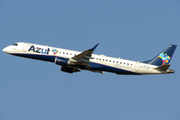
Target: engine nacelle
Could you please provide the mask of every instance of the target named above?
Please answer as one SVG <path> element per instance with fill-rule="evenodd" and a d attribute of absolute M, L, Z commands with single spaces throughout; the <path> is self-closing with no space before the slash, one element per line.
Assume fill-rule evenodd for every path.
<path fill-rule="evenodd" d="M 55 64 L 60 65 L 71 65 L 71 61 L 69 59 L 58 57 L 56 57 L 55 60 Z"/>
<path fill-rule="evenodd" d="M 61 69 L 61 71 L 69 73 L 78 72 L 79 72 L 81 71 L 75 68 L 73 68 L 62 66 Z"/>

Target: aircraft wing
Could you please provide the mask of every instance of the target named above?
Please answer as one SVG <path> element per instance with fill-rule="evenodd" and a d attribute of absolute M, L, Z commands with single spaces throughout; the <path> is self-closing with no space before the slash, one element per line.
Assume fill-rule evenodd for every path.
<path fill-rule="evenodd" d="M 93 59 L 91 56 L 93 52 L 99 44 L 100 43 L 97 44 L 92 48 L 85 51 L 71 58 L 73 59 L 77 61 L 79 62 L 77 63 L 89 64 L 90 60 L 89 62 L 89 59 Z"/>

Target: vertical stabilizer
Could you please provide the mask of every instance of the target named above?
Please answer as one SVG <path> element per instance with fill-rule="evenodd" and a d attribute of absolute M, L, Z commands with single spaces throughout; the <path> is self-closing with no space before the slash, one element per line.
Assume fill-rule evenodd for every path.
<path fill-rule="evenodd" d="M 170 45 L 165 49 L 161 52 L 155 57 L 151 60 L 150 59 L 149 64 L 156 65 L 156 66 L 160 66 L 164 65 L 169 64 L 173 56 L 173 54 L 177 46 L 178 45 L 171 45 L 173 44 Z"/>

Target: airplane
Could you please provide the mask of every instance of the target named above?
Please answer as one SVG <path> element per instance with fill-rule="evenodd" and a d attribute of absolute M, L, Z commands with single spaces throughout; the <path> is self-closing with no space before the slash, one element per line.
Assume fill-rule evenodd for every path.
<path fill-rule="evenodd" d="M 171 60 L 174 52 L 177 46 L 178 45 L 175 45 L 171 44 L 151 60 L 145 61 L 142 62 L 129 60 L 118 58 L 109 57 L 104 55 L 100 55 L 92 54 L 96 48 L 99 44 L 99 43 L 94 46 L 94 47 L 83 52 L 80 52 L 66 49 L 58 48 L 47 46 L 29 43 L 22 42 L 18 42 L 16 43 L 11 45 L 4 48 L 3 51 L 4 52 L 8 54 L 22 57 L 51 62 L 61 66 L 61 71 L 65 72 L 70 73 L 80 72 L 80 70 L 88 70 L 88 71 L 101 73 L 108 72 L 115 73 L 118 75 L 141 75 L 162 74 L 166 74 L 173 73 L 176 71 L 169 69 Z"/>

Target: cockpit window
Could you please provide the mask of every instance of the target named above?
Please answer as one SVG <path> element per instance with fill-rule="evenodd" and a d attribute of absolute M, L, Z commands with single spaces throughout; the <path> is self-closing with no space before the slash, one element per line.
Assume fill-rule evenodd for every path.
<path fill-rule="evenodd" d="M 19 44 L 16 43 L 11 45 L 16 46 Z"/>

